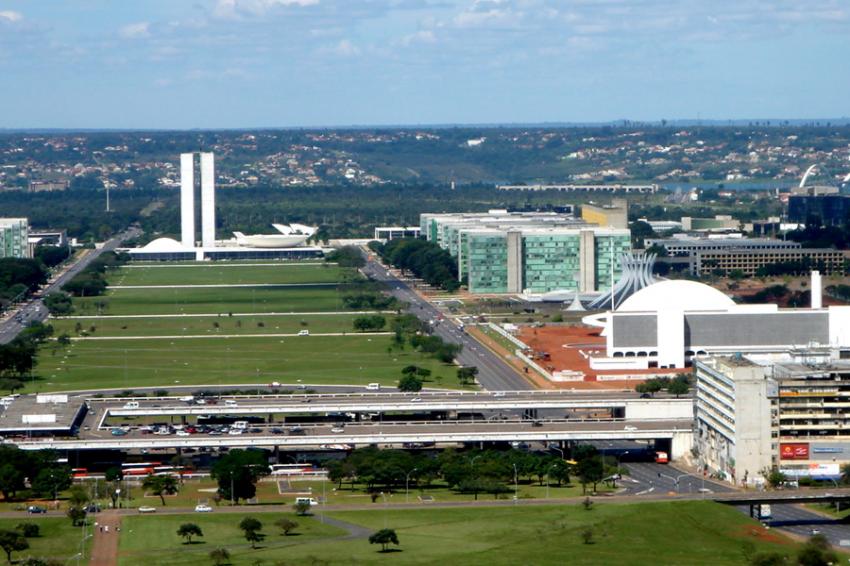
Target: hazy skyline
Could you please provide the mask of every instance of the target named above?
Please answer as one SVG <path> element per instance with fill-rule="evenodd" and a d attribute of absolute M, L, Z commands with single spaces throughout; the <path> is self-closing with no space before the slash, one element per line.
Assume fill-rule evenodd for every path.
<path fill-rule="evenodd" d="M 4 109 L 0 127 L 129 128 L 218 128 L 404 124 L 571 122 L 676 119 L 823 118 L 848 116 L 847 99 L 850 83 L 845 64 L 850 52 L 850 6 L 838 0 L 756 2 L 752 1 L 599 0 L 595 1 L 497 0 L 151 0 L 144 2 L 0 0 L 0 103 Z"/>

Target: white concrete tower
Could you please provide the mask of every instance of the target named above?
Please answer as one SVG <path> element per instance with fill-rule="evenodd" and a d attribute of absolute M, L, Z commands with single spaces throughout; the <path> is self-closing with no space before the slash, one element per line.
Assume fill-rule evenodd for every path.
<path fill-rule="evenodd" d="M 822 300 L 822 277 L 818 270 L 813 270 L 811 273 L 810 294 L 811 300 L 811 309 L 820 309 L 823 307 Z"/>
<path fill-rule="evenodd" d="M 202 233 L 202 246 L 206 248 L 215 246 L 215 203 L 214 154 L 210 152 L 201 152 L 200 157 L 201 189 L 201 211 Z"/>
<path fill-rule="evenodd" d="M 180 157 L 181 168 L 180 171 L 180 181 L 181 193 L 180 197 L 181 207 L 181 242 L 184 247 L 191 248 L 195 248 L 195 221 L 194 198 L 194 155 L 191 153 L 183 153 Z"/>

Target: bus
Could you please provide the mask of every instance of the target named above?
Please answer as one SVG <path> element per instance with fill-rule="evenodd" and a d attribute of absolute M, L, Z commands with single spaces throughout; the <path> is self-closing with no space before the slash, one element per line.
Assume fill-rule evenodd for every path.
<path fill-rule="evenodd" d="M 77 479 L 84 478 L 88 477 L 88 472 L 87 468 L 72 468 L 71 470 L 72 478 Z"/>
<path fill-rule="evenodd" d="M 161 466 L 162 462 L 140 462 L 136 463 L 122 463 L 122 474 L 125 476 L 145 476 L 153 474 L 157 466 Z"/>
<path fill-rule="evenodd" d="M 666 464 L 669 462 L 668 453 L 664 451 L 656 451 L 654 459 L 655 463 L 662 464 Z"/>
<path fill-rule="evenodd" d="M 270 466 L 272 475 L 285 475 L 309 473 L 317 470 L 309 463 L 303 463 L 301 464 L 273 464 Z"/>

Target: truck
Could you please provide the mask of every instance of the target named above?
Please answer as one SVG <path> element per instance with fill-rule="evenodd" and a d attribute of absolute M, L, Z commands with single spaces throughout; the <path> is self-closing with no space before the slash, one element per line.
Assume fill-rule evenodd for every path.
<path fill-rule="evenodd" d="M 659 464 L 665 464 L 669 463 L 668 453 L 664 451 L 656 451 L 654 461 Z"/>
<path fill-rule="evenodd" d="M 771 504 L 760 504 L 758 507 L 758 519 L 768 519 L 772 518 Z"/>

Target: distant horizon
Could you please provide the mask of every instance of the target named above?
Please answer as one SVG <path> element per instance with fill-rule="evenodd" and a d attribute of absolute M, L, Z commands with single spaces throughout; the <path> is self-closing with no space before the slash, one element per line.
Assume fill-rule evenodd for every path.
<path fill-rule="evenodd" d="M 150 128 L 140 127 L 0 127 L 0 133 L 87 133 L 110 132 L 118 133 L 137 132 L 177 132 L 256 131 L 367 130 L 371 129 L 380 130 L 388 129 L 403 130 L 428 129 L 460 129 L 541 128 L 567 129 L 589 127 L 620 127 L 624 128 L 641 127 L 735 127 L 745 126 L 762 127 L 841 127 L 850 125 L 850 116 L 836 118 L 764 118 L 742 119 L 675 119 L 637 120 L 621 119 L 606 121 L 575 122 L 571 121 L 464 123 L 379 124 L 317 125 L 291 126 L 247 126 L 225 127 Z"/>

